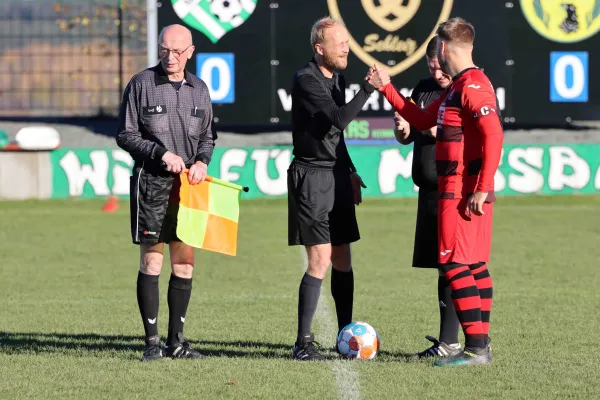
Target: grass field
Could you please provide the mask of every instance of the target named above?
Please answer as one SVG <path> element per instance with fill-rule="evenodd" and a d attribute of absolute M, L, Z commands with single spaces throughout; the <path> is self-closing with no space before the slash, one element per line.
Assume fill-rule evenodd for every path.
<path fill-rule="evenodd" d="M 496 207 L 491 271 L 495 286 L 491 333 L 494 359 L 492 366 L 445 369 L 432 367 L 430 362 L 407 361 L 403 354 L 426 348 L 425 334 L 438 336 L 437 272 L 411 268 L 416 203 L 412 200 L 367 200 L 357 209 L 363 239 L 353 246 L 356 286 L 355 319 L 369 321 L 380 333 L 383 351 L 373 361 L 340 361 L 328 350 L 331 360 L 312 364 L 290 360 L 296 325 L 297 288 L 304 269 L 301 248 L 286 246 L 286 200 L 243 201 L 237 258 L 198 251 L 191 303 L 186 318 L 186 335 L 192 344 L 212 357 L 204 360 L 165 360 L 148 364 L 140 362 L 143 330 L 136 303 L 137 248 L 130 243 L 127 201 L 116 214 L 100 213 L 101 202 L 85 200 L 0 202 L 2 262 L 0 282 L 0 398 L 89 399 L 151 398 L 240 399 L 531 399 L 600 398 L 598 350 L 600 288 L 600 197 L 562 197 L 544 198 L 501 198 Z M 334 345 L 335 314 L 327 280 L 324 285 L 314 328 L 317 338 L 327 350 Z M 166 293 L 170 270 L 166 266 L 161 276 L 160 334 L 166 335 L 167 319 Z"/>

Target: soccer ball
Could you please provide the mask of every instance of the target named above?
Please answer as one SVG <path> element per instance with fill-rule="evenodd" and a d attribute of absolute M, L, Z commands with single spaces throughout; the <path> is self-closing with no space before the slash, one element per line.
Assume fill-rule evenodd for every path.
<path fill-rule="evenodd" d="M 373 359 L 377 355 L 380 345 L 380 341 L 378 333 L 372 326 L 365 322 L 357 321 L 349 324 L 342 329 L 339 334 L 337 340 L 337 348 L 342 357 L 352 359 Z"/>
<path fill-rule="evenodd" d="M 242 6 L 240 0 L 210 0 L 210 9 L 211 13 L 217 17 L 222 23 L 231 23 L 242 11 Z"/>

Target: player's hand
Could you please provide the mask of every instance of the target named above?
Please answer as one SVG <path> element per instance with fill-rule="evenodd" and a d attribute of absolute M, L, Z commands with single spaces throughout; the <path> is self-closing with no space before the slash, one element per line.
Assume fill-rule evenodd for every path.
<path fill-rule="evenodd" d="M 484 203 L 487 198 L 488 194 L 487 192 L 474 192 L 469 198 L 467 202 L 466 211 L 466 216 L 471 217 L 472 213 L 478 216 L 484 215 L 483 206 Z"/>
<path fill-rule="evenodd" d="M 410 124 L 397 112 L 395 112 L 394 121 L 394 132 L 396 139 L 400 142 L 407 139 L 410 134 Z"/>
<path fill-rule="evenodd" d="M 193 185 L 198 184 L 206 178 L 207 172 L 207 165 L 200 161 L 196 161 L 190 168 L 188 172 L 188 182 Z"/>
<path fill-rule="evenodd" d="M 175 174 L 179 174 L 185 170 L 185 164 L 182 158 L 168 151 L 162 157 L 163 164 L 166 170 Z"/>
<path fill-rule="evenodd" d="M 437 126 L 435 126 L 427 130 L 421 132 L 425 135 L 434 138 L 436 138 L 437 132 Z"/>
<path fill-rule="evenodd" d="M 353 192 L 354 199 L 354 203 L 355 205 L 359 205 L 362 201 L 362 191 L 361 187 L 363 188 L 367 188 L 362 179 L 356 172 L 351 172 L 350 176 Z"/>
<path fill-rule="evenodd" d="M 375 64 L 373 67 L 374 72 L 373 73 L 369 80 L 369 83 L 379 90 L 389 83 L 391 82 L 388 70 L 382 66 Z"/>
<path fill-rule="evenodd" d="M 370 80 L 374 73 L 374 70 L 371 66 L 371 69 L 370 67 L 365 78 L 365 81 L 369 82 L 368 81 Z"/>

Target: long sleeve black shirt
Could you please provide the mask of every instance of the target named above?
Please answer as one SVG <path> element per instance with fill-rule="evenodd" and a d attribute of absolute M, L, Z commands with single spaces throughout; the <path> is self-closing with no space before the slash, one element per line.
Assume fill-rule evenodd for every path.
<path fill-rule="evenodd" d="M 213 127 L 213 115 L 209 90 L 205 83 L 194 75 L 186 71 L 183 82 L 176 86 L 169 80 L 160 64 L 136 74 L 126 87 L 120 109 L 118 134 L 116 139 L 118 146 L 130 153 L 136 164 L 145 163 L 147 167 L 159 164 L 164 154 L 169 151 L 181 157 L 188 166 L 199 160 L 209 165 L 215 144 L 216 134 Z"/>
<path fill-rule="evenodd" d="M 309 64 L 295 73 L 292 88 L 292 120 L 293 154 L 296 159 L 313 164 L 319 167 L 343 170 L 354 171 L 354 166 L 349 156 L 343 135 L 344 129 L 359 113 L 371 94 L 375 90 L 373 86 L 365 82 L 362 88 L 348 104 L 345 100 L 345 81 L 343 75 L 335 72 L 332 78 L 325 77 L 313 59 Z"/>

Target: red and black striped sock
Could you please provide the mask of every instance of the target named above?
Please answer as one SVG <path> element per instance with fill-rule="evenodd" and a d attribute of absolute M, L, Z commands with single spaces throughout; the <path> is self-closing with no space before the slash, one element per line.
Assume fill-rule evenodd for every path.
<path fill-rule="evenodd" d="M 443 265 L 443 269 L 447 280 L 452 291 L 452 297 L 457 316 L 459 320 L 465 336 L 465 347 L 474 347 L 481 348 L 485 347 L 482 326 L 481 300 L 476 283 L 470 268 L 466 265 L 451 263 Z"/>
<path fill-rule="evenodd" d="M 493 288 L 492 279 L 486 264 L 484 263 L 477 263 L 469 266 L 473 275 L 476 284 L 478 288 L 481 300 L 482 331 L 485 339 L 487 339 L 489 332 L 490 315 L 492 306 Z"/>

